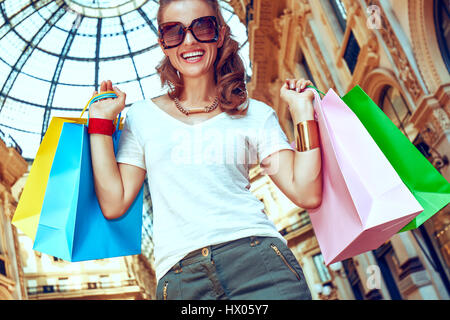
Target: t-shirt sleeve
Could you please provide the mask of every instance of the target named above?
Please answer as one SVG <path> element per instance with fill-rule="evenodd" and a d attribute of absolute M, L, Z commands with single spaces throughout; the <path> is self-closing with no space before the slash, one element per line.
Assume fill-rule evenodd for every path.
<path fill-rule="evenodd" d="M 132 118 L 130 110 L 127 115 L 123 127 L 117 149 L 116 158 L 116 162 L 128 164 L 136 166 L 146 170 L 145 159 L 145 155 L 143 147 L 142 147 L 132 129 Z"/>
<path fill-rule="evenodd" d="M 278 151 L 282 150 L 287 149 L 295 151 L 289 142 L 286 135 L 283 131 L 279 123 L 278 117 L 275 111 L 271 109 L 268 116 L 264 122 L 263 126 L 258 135 L 258 139 L 257 150 L 259 162 L 260 163 L 268 156 Z"/>

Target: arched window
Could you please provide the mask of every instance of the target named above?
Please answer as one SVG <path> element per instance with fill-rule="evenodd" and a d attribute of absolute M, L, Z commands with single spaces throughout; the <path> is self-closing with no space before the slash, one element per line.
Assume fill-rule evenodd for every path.
<path fill-rule="evenodd" d="M 399 90 L 389 85 L 388 85 L 383 88 L 381 93 L 379 106 L 381 107 L 384 112 L 403 133 L 409 138 L 406 130 L 406 126 L 409 119 L 411 115 L 411 112 L 408 107 L 404 99 Z"/>
<path fill-rule="evenodd" d="M 450 73 L 450 0 L 435 0 L 435 20 L 437 36 L 438 41 L 441 53 L 448 70 Z"/>

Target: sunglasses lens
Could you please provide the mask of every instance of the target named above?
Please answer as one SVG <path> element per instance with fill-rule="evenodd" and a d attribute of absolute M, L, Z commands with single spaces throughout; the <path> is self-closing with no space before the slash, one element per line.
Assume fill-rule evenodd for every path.
<path fill-rule="evenodd" d="M 174 46 L 178 45 L 182 42 L 183 38 L 183 30 L 181 25 L 179 24 L 175 24 L 171 25 L 167 25 L 162 28 L 163 39 L 164 41 L 167 46 Z"/>
<path fill-rule="evenodd" d="M 216 38 L 217 34 L 217 30 L 213 20 L 211 18 L 207 17 L 208 18 L 202 18 L 196 21 L 192 28 L 193 31 L 195 35 L 198 39 L 200 41 L 212 41 Z"/>

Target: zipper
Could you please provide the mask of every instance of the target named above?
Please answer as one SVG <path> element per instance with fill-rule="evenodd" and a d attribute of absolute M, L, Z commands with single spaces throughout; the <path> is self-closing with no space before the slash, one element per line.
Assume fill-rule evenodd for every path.
<path fill-rule="evenodd" d="M 282 260 L 286 265 L 294 274 L 298 279 L 300 281 L 301 281 L 301 277 L 300 276 L 296 271 L 288 262 L 276 245 L 273 244 L 273 242 L 270 246 Z"/>
<path fill-rule="evenodd" d="M 168 281 L 165 281 L 163 289 L 163 300 L 167 300 L 167 293 Z"/>

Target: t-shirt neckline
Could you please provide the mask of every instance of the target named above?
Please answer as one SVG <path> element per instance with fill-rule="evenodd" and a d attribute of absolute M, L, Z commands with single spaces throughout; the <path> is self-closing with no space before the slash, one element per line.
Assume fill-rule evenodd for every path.
<path fill-rule="evenodd" d="M 170 118 L 173 122 L 178 123 L 184 126 L 190 127 L 192 128 L 202 126 L 215 120 L 219 118 L 224 114 L 226 114 L 225 110 L 224 112 L 218 114 L 211 118 L 204 120 L 201 122 L 194 124 L 189 124 L 174 117 L 169 114 L 165 111 L 160 108 L 152 99 L 149 99 L 150 103 L 154 105 L 154 107 L 159 110 L 157 111 L 163 113 L 166 117 Z"/>

